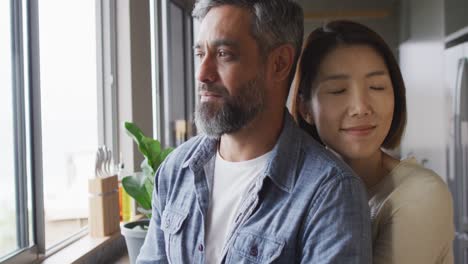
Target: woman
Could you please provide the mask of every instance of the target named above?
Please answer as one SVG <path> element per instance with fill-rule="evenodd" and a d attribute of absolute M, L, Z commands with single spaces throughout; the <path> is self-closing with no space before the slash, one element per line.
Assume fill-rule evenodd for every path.
<path fill-rule="evenodd" d="M 374 263 L 453 263 L 452 242 L 454 235 L 452 202 L 450 193 L 447 187 L 437 174 L 417 164 L 414 159 L 398 161 L 383 150 L 398 147 L 406 122 L 405 88 L 399 67 L 389 47 L 375 32 L 360 24 L 348 21 L 334 21 L 314 31 L 309 35 L 297 67 L 292 111 L 300 126 L 320 142 L 343 159 L 356 173 L 367 187 L 371 211 Z"/>

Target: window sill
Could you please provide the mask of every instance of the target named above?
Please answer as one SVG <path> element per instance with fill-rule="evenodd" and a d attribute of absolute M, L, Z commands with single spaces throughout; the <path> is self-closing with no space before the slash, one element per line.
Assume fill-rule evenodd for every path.
<path fill-rule="evenodd" d="M 116 263 L 123 264 L 130 263 L 125 256 L 127 255 L 127 250 L 124 237 L 122 236 L 120 232 L 117 232 L 111 236 L 101 237 L 91 237 L 89 234 L 84 236 L 76 241 L 48 256 L 44 256 L 40 257 L 37 263 L 47 264 L 64 263 Z M 132 217 L 131 221 L 135 221 L 144 218 L 144 215 L 139 214 Z"/>
<path fill-rule="evenodd" d="M 124 239 L 120 232 L 118 232 L 110 236 L 97 238 L 87 235 L 70 245 L 60 250 L 54 254 L 44 259 L 39 261 L 39 263 L 47 264 L 58 263 L 108 263 L 109 261 L 118 259 L 126 254 L 126 248 Z"/>

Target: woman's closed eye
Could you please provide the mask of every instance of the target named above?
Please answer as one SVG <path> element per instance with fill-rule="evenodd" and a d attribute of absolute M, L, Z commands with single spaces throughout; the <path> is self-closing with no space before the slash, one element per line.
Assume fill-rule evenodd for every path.
<path fill-rule="evenodd" d="M 334 89 L 330 89 L 328 92 L 329 94 L 338 95 L 343 93 L 347 90 L 344 88 L 338 88 Z"/>
<path fill-rule="evenodd" d="M 372 90 L 381 91 L 385 89 L 385 87 L 383 86 L 370 86 L 369 88 Z"/>

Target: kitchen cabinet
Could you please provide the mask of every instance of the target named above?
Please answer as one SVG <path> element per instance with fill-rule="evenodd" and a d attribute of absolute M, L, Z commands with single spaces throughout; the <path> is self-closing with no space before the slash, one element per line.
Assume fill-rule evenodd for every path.
<path fill-rule="evenodd" d="M 449 36 L 454 33 L 468 26 L 468 17 L 467 13 L 468 7 L 468 0 L 444 0 L 445 26 L 445 36 Z"/>

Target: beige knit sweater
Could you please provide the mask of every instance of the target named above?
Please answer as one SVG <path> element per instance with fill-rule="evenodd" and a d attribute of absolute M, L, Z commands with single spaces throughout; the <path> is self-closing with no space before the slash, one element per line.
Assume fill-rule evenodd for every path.
<path fill-rule="evenodd" d="M 369 190 L 369 205 L 371 209 L 373 244 L 373 263 L 378 264 L 396 263 L 401 264 L 407 264 L 453 263 L 453 256 L 452 243 L 454 238 L 453 211 L 452 198 L 447 186 L 441 178 L 432 171 L 418 165 L 414 159 L 408 159 L 400 162 L 380 183 Z"/>

